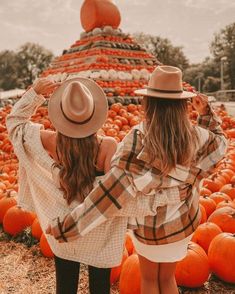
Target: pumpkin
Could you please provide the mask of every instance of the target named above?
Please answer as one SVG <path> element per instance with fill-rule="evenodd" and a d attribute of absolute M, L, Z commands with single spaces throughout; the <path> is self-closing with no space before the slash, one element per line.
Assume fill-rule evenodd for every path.
<path fill-rule="evenodd" d="M 220 190 L 220 192 L 227 194 L 232 200 L 235 199 L 235 184 L 227 184 L 223 186 Z"/>
<path fill-rule="evenodd" d="M 32 236 L 38 240 L 40 240 L 40 238 L 43 232 L 42 231 L 38 218 L 35 218 L 35 219 L 32 224 L 31 228 L 31 232 Z"/>
<path fill-rule="evenodd" d="M 226 232 L 235 233 L 235 209 L 231 207 L 223 207 L 216 210 L 212 213 L 208 219 L 209 222 L 212 222 L 216 224 L 221 228 L 223 232 Z"/>
<path fill-rule="evenodd" d="M 191 288 L 200 287 L 208 280 L 209 274 L 209 263 L 208 258 L 204 250 L 197 244 L 193 242 L 189 242 L 187 253 L 186 257 L 177 263 L 175 274 L 176 281 L 178 286 L 182 286 Z"/>
<path fill-rule="evenodd" d="M 209 178 L 204 179 L 203 182 L 203 187 L 207 188 L 208 189 L 213 192 L 215 192 L 219 191 L 224 184 L 224 183 L 219 180 L 218 180 L 217 176 L 214 175 Z"/>
<path fill-rule="evenodd" d="M 133 254 L 127 258 L 122 267 L 119 283 L 120 294 L 140 294 L 141 280 L 140 268 L 139 263 L 138 255 L 137 254 Z"/>
<path fill-rule="evenodd" d="M 209 217 L 214 210 L 215 212 L 216 206 L 216 205 L 215 201 L 207 196 L 200 196 L 199 201 L 200 204 L 204 207 L 206 211 L 207 217 Z"/>
<path fill-rule="evenodd" d="M 213 273 L 221 279 L 226 282 L 233 283 L 235 283 L 235 235 L 230 233 L 221 233 L 213 239 L 210 245 L 208 252 L 208 256 L 210 267 Z"/>
<path fill-rule="evenodd" d="M 200 211 L 201 213 L 201 217 L 200 224 L 205 223 L 207 220 L 207 214 L 205 209 L 203 205 L 201 204 L 199 204 Z"/>
<path fill-rule="evenodd" d="M 199 195 L 202 196 L 208 196 L 213 193 L 208 189 L 204 187 L 202 187 L 199 192 Z"/>
<path fill-rule="evenodd" d="M 216 209 L 218 209 L 224 207 L 231 207 L 235 209 L 235 202 L 233 201 L 227 200 L 225 200 L 217 204 Z"/>
<path fill-rule="evenodd" d="M 110 26 L 117 29 L 120 23 L 121 19 L 120 13 L 116 5 L 110 0 L 85 0 L 81 8 L 80 13 L 80 17 L 82 26 L 87 33 L 95 28 L 100 28 L 106 26 Z"/>
<path fill-rule="evenodd" d="M 32 213 L 24 210 L 20 207 L 15 205 L 9 209 L 8 210 L 5 215 L 3 221 L 3 228 L 5 232 L 9 234 L 14 236 L 20 233 L 25 229 L 30 226 L 31 226 L 36 216 Z"/>
<path fill-rule="evenodd" d="M 54 255 L 46 238 L 44 233 L 42 233 L 40 240 L 40 249 L 42 253 L 44 256 L 49 258 L 54 257 Z"/>
<path fill-rule="evenodd" d="M 220 192 L 214 192 L 216 193 L 212 193 L 209 197 L 215 201 L 216 205 L 220 202 L 224 201 L 225 200 L 231 200 L 231 199 L 227 194 Z"/>
<path fill-rule="evenodd" d="M 220 228 L 220 227 L 213 223 L 209 222 L 205 222 L 205 223 L 199 225 L 195 231 L 192 238 L 192 241 L 200 245 L 205 251 L 206 252 L 208 252 L 208 249 L 210 244 L 214 237 L 223 232 L 222 231 Z"/>
<path fill-rule="evenodd" d="M 13 197 L 6 196 L 4 197 L 0 200 L 0 223 L 4 222 L 3 221 L 3 219 L 5 215 L 8 210 L 9 209 L 17 204 L 17 202 L 15 198 Z"/>
<path fill-rule="evenodd" d="M 128 255 L 131 255 L 132 254 L 134 250 L 134 246 L 131 236 L 127 233 L 126 232 L 125 243 L 125 248 L 127 249 L 128 253 Z"/>
<path fill-rule="evenodd" d="M 118 280 L 120 276 L 121 271 L 123 264 L 128 257 L 129 256 L 128 253 L 127 249 L 125 247 L 123 254 L 122 260 L 120 265 L 115 267 L 111 269 L 110 282 L 111 285 L 118 281 Z"/>

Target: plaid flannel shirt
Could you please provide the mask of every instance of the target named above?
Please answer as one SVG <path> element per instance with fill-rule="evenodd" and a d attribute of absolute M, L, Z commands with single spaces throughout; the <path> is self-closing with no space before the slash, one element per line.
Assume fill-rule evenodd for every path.
<path fill-rule="evenodd" d="M 128 217 L 128 228 L 132 229 L 136 237 L 145 244 L 156 245 L 170 243 L 180 240 L 192 234 L 200 222 L 201 217 L 198 203 L 199 199 L 198 189 L 201 179 L 208 175 L 208 171 L 223 157 L 226 149 L 226 140 L 220 126 L 220 120 L 209 106 L 208 114 L 199 117 L 198 126 L 194 126 L 198 133 L 200 141 L 196 154 L 196 158 L 190 167 L 184 167 L 179 165 L 166 176 L 161 176 L 156 162 L 149 164 L 149 158 L 148 153 L 143 143 L 144 136 L 143 123 L 133 128 L 120 145 L 112 161 L 112 167 L 110 171 L 98 184 L 85 199 L 84 203 L 78 206 L 61 221 L 59 217 L 51 223 L 51 233 L 61 242 L 73 240 L 86 234 L 107 220 L 114 217 Z"/>

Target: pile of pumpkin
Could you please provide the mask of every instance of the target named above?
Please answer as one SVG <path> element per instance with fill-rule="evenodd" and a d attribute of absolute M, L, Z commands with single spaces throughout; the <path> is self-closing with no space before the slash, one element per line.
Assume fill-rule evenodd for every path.
<path fill-rule="evenodd" d="M 202 186 L 200 190 L 200 207 L 202 214 L 201 224 L 194 233 L 192 240 L 188 248 L 188 253 L 186 257 L 178 263 L 176 271 L 176 279 L 179 286 L 194 287 L 200 287 L 207 281 L 211 272 L 212 272 L 222 280 L 226 282 L 235 283 L 235 252 L 234 248 L 235 240 L 235 141 L 234 137 L 235 129 L 228 129 L 233 126 L 234 119 L 227 114 L 227 112 L 219 108 L 217 111 L 223 121 L 229 122 L 224 128 L 226 133 L 230 138 L 227 154 L 224 159 L 219 162 L 210 176 L 202 181 Z M 14 153 L 6 131 L 5 122 L 6 115 L 10 112 L 12 106 L 8 105 L 0 110 L 0 221 L 5 232 L 13 236 L 17 235 L 27 228 L 31 228 L 31 235 L 39 241 L 42 254 L 51 258 L 53 254 L 41 229 L 37 218 L 34 213 L 22 210 L 17 204 L 17 197 L 18 185 L 17 181 L 18 165 L 18 161 Z M 119 143 L 131 128 L 142 120 L 144 115 L 141 105 L 130 104 L 125 106 L 120 103 L 115 103 L 110 107 L 107 120 L 100 132 L 102 134 L 108 136 L 113 136 Z M 140 285 L 140 276 L 138 259 L 129 235 L 127 235 L 122 263 L 120 266 L 112 269 L 111 282 L 114 283 L 119 279 L 120 290 L 122 294 L 129 294 L 129 289 L 132 294 L 139 293 Z M 44 124 L 45 128 L 53 128 L 47 116 L 47 107 L 41 106 L 31 120 Z M 195 124 L 197 113 L 191 109 L 190 117 Z M 135 277 L 135 283 L 130 287 L 124 287 Z"/>

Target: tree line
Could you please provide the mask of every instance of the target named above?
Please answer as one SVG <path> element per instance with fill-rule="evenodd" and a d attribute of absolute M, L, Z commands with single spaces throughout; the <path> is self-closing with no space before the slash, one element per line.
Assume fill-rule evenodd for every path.
<path fill-rule="evenodd" d="M 221 89 L 221 62 L 223 67 L 223 89 L 235 89 L 235 22 L 234 22 L 215 34 L 210 46 L 211 57 L 207 57 L 200 63 L 194 64 L 190 64 L 181 47 L 174 47 L 170 40 L 154 36 L 141 33 L 135 35 L 136 40 L 154 55 L 161 63 L 180 67 L 184 73 L 183 79 L 188 82 L 199 90 L 199 85 L 202 92 L 214 92 Z"/>
<path fill-rule="evenodd" d="M 23 45 L 16 51 L 5 50 L 0 52 L 0 90 L 8 90 L 16 88 L 24 89 L 31 85 L 43 70 L 47 68 L 54 57 L 52 52 L 37 44 L 31 43 L 27 43 Z"/>
<path fill-rule="evenodd" d="M 232 23 L 214 35 L 214 38 L 210 45 L 211 57 L 207 57 L 201 63 L 191 64 L 185 55 L 182 47 L 173 45 L 169 39 L 142 33 L 134 34 L 136 41 L 155 56 L 161 63 L 179 67 L 183 70 L 184 74 L 183 79 L 203 92 L 213 92 L 221 89 L 221 64 L 223 67 L 223 89 L 235 89 L 235 23 Z M 27 88 L 42 71 L 48 67 L 54 57 L 52 52 L 37 44 L 30 43 L 26 43 L 17 50 L 13 51 L 5 50 L 0 53 L 0 90 L 7 90 L 15 88 Z"/>

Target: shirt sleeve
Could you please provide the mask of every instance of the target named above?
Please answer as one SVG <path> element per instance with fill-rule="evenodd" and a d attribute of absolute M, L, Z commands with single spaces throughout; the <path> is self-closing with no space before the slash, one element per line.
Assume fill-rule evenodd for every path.
<path fill-rule="evenodd" d="M 28 126 L 34 124 L 28 120 L 31 118 L 31 117 L 35 112 L 38 106 L 40 106 L 46 99 L 41 95 L 37 95 L 33 88 L 29 89 L 13 107 L 11 113 L 7 116 L 6 123 L 7 128 L 10 139 L 14 147 L 14 151 L 18 157 L 18 146 L 24 142 L 24 136 L 27 131 Z"/>
<path fill-rule="evenodd" d="M 221 121 L 219 117 L 215 113 L 209 105 L 208 113 L 205 115 L 199 116 L 198 121 L 198 125 L 201 129 L 199 133 L 202 141 L 204 142 L 197 153 L 197 163 L 198 161 L 197 167 L 204 171 L 209 171 L 218 161 L 222 159 L 226 151 L 227 147 L 227 141 L 225 136 L 221 127 Z"/>
<path fill-rule="evenodd" d="M 118 212 L 136 195 L 125 171 L 118 167 L 114 167 L 105 176 L 85 199 L 83 203 L 78 206 L 60 222 L 59 218 L 50 223 L 53 236 L 61 242 L 66 241 L 71 241 L 90 232 L 93 229 L 101 224 L 108 219 L 118 214 Z"/>

